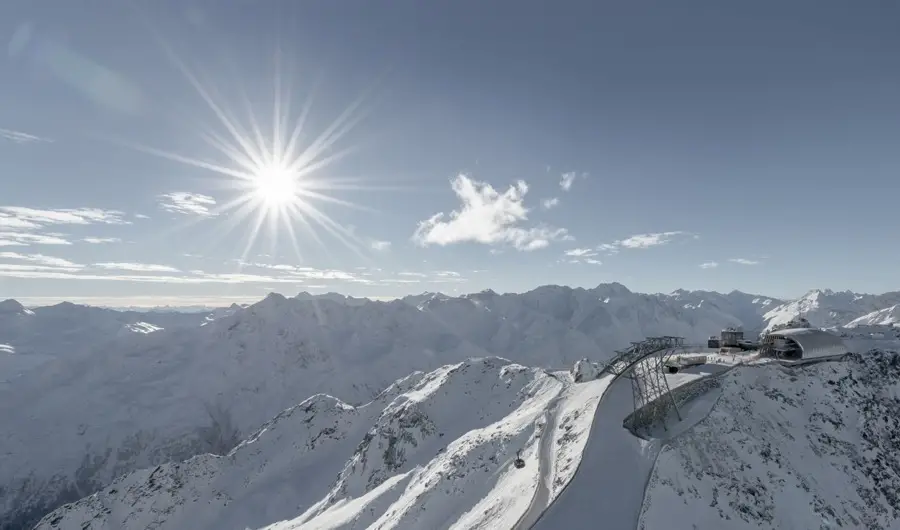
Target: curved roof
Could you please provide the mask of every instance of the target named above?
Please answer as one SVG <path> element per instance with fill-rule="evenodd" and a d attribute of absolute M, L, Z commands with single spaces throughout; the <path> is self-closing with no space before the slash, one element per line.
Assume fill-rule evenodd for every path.
<path fill-rule="evenodd" d="M 772 336 L 788 338 L 796 342 L 802 350 L 804 358 L 821 357 L 847 354 L 848 351 L 841 338 L 834 334 L 815 328 L 793 328 L 770 332 Z"/>

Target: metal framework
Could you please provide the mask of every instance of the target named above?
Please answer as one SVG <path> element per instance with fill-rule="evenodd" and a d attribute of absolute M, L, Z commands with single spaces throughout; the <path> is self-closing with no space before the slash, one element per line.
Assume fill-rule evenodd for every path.
<path fill-rule="evenodd" d="M 681 416 L 664 374 L 664 363 L 677 351 L 684 348 L 684 338 L 672 336 L 649 337 L 639 342 L 632 342 L 629 348 L 616 352 L 617 354 L 601 371 L 600 375 L 613 374 L 617 377 L 627 377 L 631 381 L 634 409 L 637 416 L 635 419 L 642 423 L 665 418 L 671 407 L 680 421 Z"/>

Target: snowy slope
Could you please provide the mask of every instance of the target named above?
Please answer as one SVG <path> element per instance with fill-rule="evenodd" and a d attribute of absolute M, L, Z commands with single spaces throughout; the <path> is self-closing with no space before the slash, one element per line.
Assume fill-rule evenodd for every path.
<path fill-rule="evenodd" d="M 652 295 L 635 293 L 620 284 L 605 284 L 589 290 L 547 285 L 524 294 L 498 294 L 489 290 L 459 297 L 430 293 L 387 303 L 333 295 L 286 298 L 274 294 L 248 308 L 234 307 L 195 317 L 204 325 L 181 326 L 160 322 L 148 314 L 84 336 L 105 337 L 106 341 L 77 355 L 54 355 L 47 364 L 17 368 L 16 377 L 0 376 L 0 423 L 16 427 L 0 431 L 0 526 L 34 520 L 53 508 L 103 488 L 121 474 L 209 452 L 224 454 L 279 412 L 317 393 L 332 395 L 357 408 L 372 399 L 382 387 L 414 370 L 427 371 L 471 357 L 498 355 L 528 366 L 563 368 L 584 357 L 602 361 L 630 341 L 649 335 L 675 334 L 697 343 L 726 326 L 739 325 L 748 330 L 759 329 L 772 305 L 784 306 L 780 300 L 737 292 L 723 294 L 691 290 Z M 0 363 L 19 354 L 19 347 L 0 336 Z M 52 337 L 45 339 L 59 351 L 66 341 Z M 561 465 L 560 469 L 571 469 L 571 451 Z M 38 337 L 36 325 L 28 336 Z"/>
<path fill-rule="evenodd" d="M 123 334 L 137 333 L 144 334 L 155 329 L 194 327 L 199 326 L 204 320 L 204 315 L 187 313 L 122 311 L 65 303 L 49 306 L 27 309 L 15 300 L 0 301 L 0 343 L 11 344 L 19 355 L 69 356 L 88 350 Z"/>
<path fill-rule="evenodd" d="M 826 289 L 822 290 L 817 289 L 809 292 L 800 298 L 774 307 L 763 316 L 767 322 L 766 329 L 789 322 L 798 317 L 805 317 L 813 327 L 825 328 L 843 326 L 854 320 L 876 311 L 900 304 L 900 292 L 890 292 L 878 295 L 860 294 L 849 291 L 842 291 L 838 292 Z"/>
<path fill-rule="evenodd" d="M 677 520 L 680 528 L 759 529 L 863 528 L 883 529 L 900 527 L 900 462 L 896 448 L 900 433 L 900 359 L 897 354 L 876 352 L 855 356 L 851 361 L 790 368 L 774 366 L 743 367 L 729 373 L 724 380 L 722 394 L 708 418 L 666 446 L 659 456 L 647 491 L 639 526 L 643 530 L 670 529 Z"/>
<path fill-rule="evenodd" d="M 535 484 L 535 466 L 528 454 L 532 452 L 535 432 L 549 403 L 567 387 L 567 382 L 537 369 L 530 369 L 499 358 L 482 358 L 446 366 L 427 374 L 417 373 L 395 384 L 369 404 L 356 408 L 328 395 L 317 395 L 283 412 L 223 458 L 205 454 L 178 464 L 167 464 L 126 475 L 94 495 L 45 516 L 38 529 L 80 529 L 89 521 L 91 529 L 187 529 L 258 528 L 271 524 L 273 529 L 304 528 L 367 528 L 443 528 L 457 522 L 464 527 L 501 528 L 515 518 L 516 510 L 496 510 L 500 505 L 524 507 Z M 531 465 L 520 471 L 510 462 L 520 448 Z M 471 509 L 481 503 L 495 509 L 486 511 Z"/>
<path fill-rule="evenodd" d="M 0 476 L 0 507 L 5 516 L 1 525 L 40 516 L 49 509 L 97 490 L 122 473 L 207 452 L 222 454 L 276 413 L 318 392 L 338 395 L 352 404 L 366 402 L 394 380 L 416 369 L 426 369 L 484 353 L 431 324 L 419 311 L 402 302 L 351 307 L 324 300 L 315 304 L 272 295 L 254 306 L 200 327 L 160 331 L 140 336 L 140 340 L 124 339 L 91 355 L 54 360 L 15 379 L 10 385 L 0 385 L 0 422 L 17 428 L 0 430 Z"/>
<path fill-rule="evenodd" d="M 854 328 L 862 326 L 891 326 L 900 324 L 900 303 L 883 309 L 877 310 L 857 318 L 843 326 L 849 328 Z"/>
<path fill-rule="evenodd" d="M 739 366 L 723 373 L 719 383 L 682 406 L 683 421 L 672 425 L 665 439 L 641 440 L 622 427 L 622 419 L 632 408 L 628 380 L 592 379 L 584 362 L 576 371 L 583 383 L 566 373 L 551 374 L 498 358 L 473 359 L 399 380 L 369 404 L 355 407 L 327 395 L 317 395 L 279 414 L 223 458 L 207 455 L 130 473 L 91 496 L 43 517 L 38 530 L 94 529 L 263 528 L 267 530 L 326 529 L 475 529 L 534 528 L 634 528 L 667 530 L 673 528 L 893 528 L 900 519 L 900 467 L 894 447 L 900 435 L 900 356 L 877 351 L 854 356 L 850 361 L 788 368 L 771 363 Z M 526 463 L 521 470 L 511 464 L 518 452 Z"/>

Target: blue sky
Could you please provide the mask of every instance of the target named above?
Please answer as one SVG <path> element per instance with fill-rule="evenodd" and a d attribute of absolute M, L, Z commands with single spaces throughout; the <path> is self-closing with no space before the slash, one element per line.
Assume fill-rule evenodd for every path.
<path fill-rule="evenodd" d="M 64 299 L 119 305 L 253 300 L 268 292 L 335 291 L 360 296 L 387 297 L 422 292 L 523 291 L 548 282 L 585 287 L 616 280 L 643 292 L 667 292 L 677 288 L 751 291 L 788 297 L 817 287 L 875 292 L 897 289 L 896 213 L 900 127 L 899 5 L 881 2 L 805 1 L 782 2 L 644 1 L 633 2 L 482 0 L 295 2 L 169 2 L 4 2 L 0 8 L 0 260 L 0 295 L 38 303 Z M 284 149 L 305 108 L 309 109 L 291 155 Z"/>

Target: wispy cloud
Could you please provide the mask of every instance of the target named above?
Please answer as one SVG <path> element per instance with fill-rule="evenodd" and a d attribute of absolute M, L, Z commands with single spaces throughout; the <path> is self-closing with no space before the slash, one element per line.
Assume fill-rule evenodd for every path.
<path fill-rule="evenodd" d="M 51 142 L 51 140 L 20 131 L 0 128 L 0 139 L 13 142 L 13 143 L 22 144 L 38 142 Z"/>
<path fill-rule="evenodd" d="M 117 243 L 121 242 L 121 238 L 109 238 L 91 237 L 87 237 L 82 239 L 82 241 L 87 243 L 94 244 L 106 244 Z"/>
<path fill-rule="evenodd" d="M 150 216 L 144 214 L 136 213 L 138 214 L 134 214 L 134 217 L 138 219 L 150 219 Z"/>
<path fill-rule="evenodd" d="M 501 194 L 488 183 L 476 181 L 465 175 L 460 175 L 451 181 L 453 191 L 461 203 L 460 208 L 447 214 L 441 212 L 424 221 L 420 222 L 413 236 L 414 241 L 423 246 L 434 244 L 442 246 L 465 242 L 472 242 L 490 245 L 507 244 L 519 250 L 529 251 L 547 247 L 551 241 L 572 239 L 565 229 L 541 226 L 526 228 L 519 225 L 528 219 L 524 199 L 529 187 L 524 181 L 519 181 Z"/>
<path fill-rule="evenodd" d="M 139 263 L 117 262 L 94 263 L 93 267 L 110 270 L 116 270 L 136 272 L 179 272 L 179 269 L 165 265 Z"/>
<path fill-rule="evenodd" d="M 731 258 L 727 261 L 734 263 L 742 265 L 757 265 L 761 261 L 742 258 Z"/>
<path fill-rule="evenodd" d="M 703 269 L 708 269 L 715 268 L 719 266 L 719 263 L 715 261 L 710 261 L 699 264 L 701 265 L 698 266 Z"/>
<path fill-rule="evenodd" d="M 0 232 L 0 247 L 7 246 L 26 246 L 34 244 L 37 245 L 69 245 L 72 243 L 67 240 L 60 234 L 52 233 L 46 234 L 13 232 Z"/>
<path fill-rule="evenodd" d="M 349 272 L 331 269 L 319 269 L 311 267 L 283 264 L 248 263 L 247 265 L 251 267 L 280 271 L 288 273 L 293 277 L 295 282 L 311 279 L 320 280 L 333 280 L 352 281 L 364 283 L 368 281 Z"/>
<path fill-rule="evenodd" d="M 17 273 L 26 274 L 34 272 L 76 272 L 78 269 L 51 266 L 47 265 L 29 264 L 20 264 L 0 263 L 0 276 L 9 276 L 20 277 Z"/>
<path fill-rule="evenodd" d="M 549 198 L 541 200 L 541 207 L 546 210 L 553 208 L 559 205 L 560 200 L 556 197 Z"/>
<path fill-rule="evenodd" d="M 286 264 L 241 263 L 243 267 L 260 269 L 266 272 L 208 272 L 197 269 L 183 271 L 168 265 L 137 263 L 116 263 L 110 262 L 82 265 L 65 259 L 39 254 L 23 254 L 11 252 L 1 252 L 0 259 L 15 263 L 0 262 L 0 277 L 27 279 L 152 283 L 193 284 L 293 284 L 307 288 L 321 284 L 323 280 L 374 285 L 384 285 L 422 283 L 462 283 L 468 281 L 457 272 L 445 270 L 425 272 L 402 272 L 392 276 L 379 269 L 370 269 L 359 273 Z"/>
<path fill-rule="evenodd" d="M 610 255 L 615 254 L 619 252 L 620 248 L 619 241 L 612 243 L 605 243 L 595 246 L 596 250 Z"/>
<path fill-rule="evenodd" d="M 653 233 L 635 235 L 623 240 L 617 242 L 621 247 L 630 249 L 647 248 L 667 244 L 671 242 L 678 237 L 682 237 L 692 235 L 681 231 L 671 231 L 667 232 Z"/>
<path fill-rule="evenodd" d="M 372 249 L 378 251 L 383 252 L 391 249 L 391 241 L 373 240 L 370 244 Z"/>
<path fill-rule="evenodd" d="M 665 245 L 677 240 L 689 238 L 697 239 L 699 236 L 694 234 L 682 231 L 670 231 L 666 232 L 638 234 L 621 240 L 617 240 L 611 243 L 605 243 L 595 246 L 594 250 L 607 254 L 615 254 L 624 249 L 644 249 L 656 246 Z"/>
<path fill-rule="evenodd" d="M 587 178 L 587 173 L 568 172 L 562 174 L 560 178 L 559 184 L 560 188 L 564 191 L 569 191 L 572 187 L 576 179 L 581 178 Z"/>
<path fill-rule="evenodd" d="M 576 248 L 565 251 L 566 258 L 564 261 L 575 264 L 581 263 L 595 265 L 602 265 L 602 261 L 601 261 L 595 257 L 598 256 L 598 251 L 591 248 Z"/>
<path fill-rule="evenodd" d="M 0 252 L 0 259 L 6 259 L 18 261 L 23 261 L 45 266 L 71 269 L 75 270 L 82 269 L 81 265 L 65 259 L 41 254 L 24 254 L 13 252 Z"/>
<path fill-rule="evenodd" d="M 206 195 L 196 193 L 184 192 L 174 192 L 160 195 L 158 205 L 162 210 L 186 215 L 209 216 L 215 215 L 211 208 L 215 206 L 216 202 L 214 198 Z"/>
<path fill-rule="evenodd" d="M 571 257 L 588 257 L 597 255 L 597 251 L 593 249 L 587 248 L 576 248 L 565 251 L 565 255 Z"/>
<path fill-rule="evenodd" d="M 124 218 L 124 213 L 120 211 L 95 208 L 61 209 L 39 209 L 15 206 L 0 206 L 0 226 L 6 226 L 12 228 L 38 228 L 50 225 L 78 225 L 101 224 L 123 225 L 131 223 Z"/>

